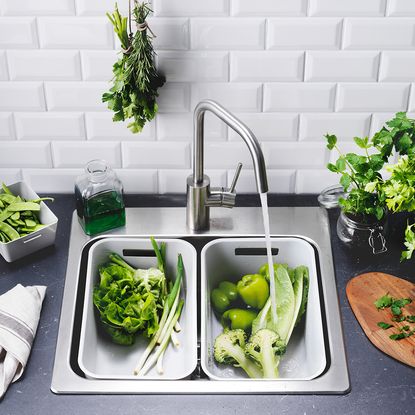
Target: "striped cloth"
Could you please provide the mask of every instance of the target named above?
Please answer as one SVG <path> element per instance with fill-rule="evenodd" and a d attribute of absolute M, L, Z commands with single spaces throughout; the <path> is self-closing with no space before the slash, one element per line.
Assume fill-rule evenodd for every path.
<path fill-rule="evenodd" d="M 0 296 L 0 399 L 3 397 L 10 383 L 17 381 L 22 375 L 28 359 L 37 328 L 42 305 L 46 290 L 46 286 L 32 286 L 24 287 L 18 284 L 11 290 Z"/>

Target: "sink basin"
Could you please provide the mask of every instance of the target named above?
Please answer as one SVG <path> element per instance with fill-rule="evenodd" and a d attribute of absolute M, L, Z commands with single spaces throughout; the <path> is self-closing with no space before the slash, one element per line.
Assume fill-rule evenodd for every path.
<path fill-rule="evenodd" d="M 81 368 L 78 363 L 87 273 L 88 255 L 93 246 L 104 238 L 147 238 L 151 236 L 158 238 L 177 238 L 191 243 L 197 251 L 198 261 L 198 296 L 197 316 L 203 314 L 200 305 L 201 278 L 200 261 L 202 249 L 214 240 L 231 237 L 254 241 L 263 236 L 262 209 L 249 207 L 230 210 L 212 209 L 211 230 L 200 233 L 193 233 L 186 228 L 185 217 L 185 208 L 126 208 L 126 227 L 92 238 L 85 235 L 77 221 L 76 211 L 73 215 L 65 286 L 51 389 L 55 393 L 104 394 L 120 393 L 143 394 L 165 394 L 264 393 L 310 393 L 339 394 L 346 393 L 350 387 L 332 257 L 327 213 L 323 209 L 311 207 L 274 207 L 269 209 L 272 239 L 298 238 L 309 244 L 314 254 L 316 271 L 315 288 L 319 298 L 318 307 L 314 307 L 321 322 L 322 339 L 318 353 L 324 355 L 324 364 L 313 376 L 285 377 L 273 380 L 229 379 L 218 381 L 203 370 L 200 342 L 202 321 L 198 318 L 198 363 L 196 369 L 188 378 L 177 380 L 118 379 L 90 378 Z"/>

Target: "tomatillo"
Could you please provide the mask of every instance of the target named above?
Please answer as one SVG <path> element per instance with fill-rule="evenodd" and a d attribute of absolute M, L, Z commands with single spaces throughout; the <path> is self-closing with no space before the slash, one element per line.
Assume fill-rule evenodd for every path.
<path fill-rule="evenodd" d="M 248 274 L 243 277 L 237 284 L 237 289 L 238 293 L 246 304 L 250 306 L 258 309 L 262 309 L 266 302 L 269 296 L 269 286 L 266 280 L 263 275 L 257 274 Z"/>
<path fill-rule="evenodd" d="M 257 313 L 252 310 L 241 309 L 235 308 L 234 309 L 230 309 L 223 313 L 222 317 L 221 322 L 224 328 L 229 328 L 233 330 L 236 329 L 241 329 L 245 331 L 250 331 L 252 324 L 253 320 L 257 317 Z"/>

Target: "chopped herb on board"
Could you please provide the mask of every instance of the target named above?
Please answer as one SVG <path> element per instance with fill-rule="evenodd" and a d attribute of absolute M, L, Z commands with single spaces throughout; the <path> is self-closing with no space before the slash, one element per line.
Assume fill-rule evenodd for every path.
<path fill-rule="evenodd" d="M 374 304 L 378 310 L 381 309 L 390 308 L 392 314 L 391 321 L 396 322 L 404 322 L 415 323 L 415 315 L 411 315 L 405 316 L 402 312 L 402 308 L 411 303 L 413 299 L 407 298 L 396 299 L 392 297 L 388 293 L 375 301 Z M 390 339 L 395 341 L 404 339 L 409 337 L 415 334 L 415 328 L 411 328 L 408 324 L 400 327 L 395 327 L 401 332 L 395 333 L 389 336 Z M 388 323 L 382 322 L 378 322 L 377 325 L 384 330 L 394 327 L 393 325 Z"/>
<path fill-rule="evenodd" d="M 386 294 L 385 295 L 376 300 L 375 303 L 374 303 L 377 309 L 383 309 L 391 306 L 393 301 L 393 299 L 390 295 Z"/>
<path fill-rule="evenodd" d="M 393 325 L 383 322 L 378 322 L 377 325 L 384 330 L 389 329 L 387 328 L 393 327 Z"/>

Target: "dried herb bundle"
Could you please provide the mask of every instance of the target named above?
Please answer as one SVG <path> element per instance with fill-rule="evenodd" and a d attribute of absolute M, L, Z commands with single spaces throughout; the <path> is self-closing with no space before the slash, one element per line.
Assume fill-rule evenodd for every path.
<path fill-rule="evenodd" d="M 152 44 L 153 34 L 147 24 L 146 20 L 151 10 L 147 3 L 139 3 L 135 0 L 133 10 L 130 9 L 129 23 L 130 29 L 128 34 L 128 18 L 121 16 L 116 3 L 114 14 L 106 13 L 114 27 L 114 30 L 121 42 L 122 50 L 122 55 L 114 65 L 113 70 L 114 75 L 112 88 L 102 96 L 103 102 L 108 102 L 108 108 L 114 111 L 113 121 L 131 120 L 127 127 L 134 133 L 141 132 L 146 122 L 152 120 L 157 112 L 158 108 L 156 101 L 158 94 L 157 90 L 165 83 L 165 78 L 157 72 L 154 62 L 154 50 Z M 133 18 L 136 24 L 136 33 L 132 34 L 131 24 Z"/>

